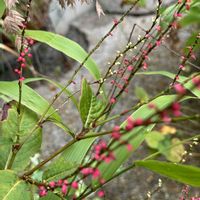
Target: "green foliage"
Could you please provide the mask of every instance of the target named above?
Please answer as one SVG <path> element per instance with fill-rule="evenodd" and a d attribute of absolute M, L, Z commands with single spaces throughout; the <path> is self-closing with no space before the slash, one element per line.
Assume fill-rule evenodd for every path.
<path fill-rule="evenodd" d="M 51 165 L 47 167 L 47 168 L 44 172 L 43 176 L 43 180 L 50 181 L 55 181 L 61 179 L 66 176 L 66 175 L 71 173 L 73 172 L 75 168 L 77 168 L 78 165 L 75 163 L 73 164 L 72 162 L 68 162 L 66 158 L 65 160 L 64 157 L 62 157 L 55 161 L 54 164 Z"/>
<path fill-rule="evenodd" d="M 42 42 L 46 44 L 72 58 L 81 63 L 82 63 L 87 56 L 88 54 L 83 50 L 81 46 L 75 42 L 69 39 L 57 34 L 49 32 L 36 30 L 36 31 L 31 30 L 27 30 L 26 32 L 26 36 L 38 41 Z M 95 79 L 100 79 L 100 72 L 97 65 L 96 64 L 90 56 L 84 65 Z"/>
<path fill-rule="evenodd" d="M 148 160 L 146 161 L 136 161 L 136 166 L 143 167 L 159 174 L 182 183 L 196 187 L 200 187 L 200 168 L 188 165 L 184 165 L 158 161 L 152 160 Z"/>
<path fill-rule="evenodd" d="M 166 159 L 172 162 L 179 162 L 182 160 L 182 156 L 185 150 L 183 144 L 181 144 L 181 141 L 177 138 L 172 138 L 168 135 L 163 135 L 163 133 L 157 131 L 153 131 L 149 133 L 148 133 L 145 139 L 145 140 L 150 148 L 158 150 L 162 154 L 166 157 Z M 175 147 L 172 147 L 173 146 Z"/>
<path fill-rule="evenodd" d="M 55 159 L 52 163 L 50 163 L 45 171 L 43 178 L 49 177 L 48 178 L 50 181 L 54 175 L 56 179 L 58 177 L 61 175 L 64 177 L 69 175 L 75 171 L 82 163 L 88 151 L 95 140 L 97 138 L 90 138 L 88 139 L 82 140 L 77 142 L 73 144 L 62 153 L 59 158 Z M 63 165 L 64 163 L 64 167 Z"/>
<path fill-rule="evenodd" d="M 12 146 L 17 140 L 19 144 L 20 143 L 24 141 L 30 132 L 35 126 L 35 125 L 38 120 L 38 118 L 36 114 L 25 107 L 22 108 L 22 112 L 20 118 L 19 117 L 16 108 L 16 107 L 13 102 L 11 105 L 12 107 L 8 110 L 8 114 L 7 118 L 0 122 L 0 134 L 1 148 L 0 148 L 2 153 L 0 155 L 0 169 L 4 169 L 4 168 L 9 160 L 9 156 L 11 151 L 12 151 Z M 30 157 L 32 156 L 40 150 L 41 146 L 42 136 L 42 132 L 41 128 L 38 128 L 28 139 L 27 141 L 22 147 L 19 151 L 13 163 L 12 168 L 13 169 L 17 171 L 22 171 L 27 168 L 30 163 Z"/>
<path fill-rule="evenodd" d="M 161 13 L 161 18 L 160 25 L 162 29 L 165 29 L 172 20 L 174 16 L 173 16 L 176 9 L 177 9 L 177 5 L 175 4 L 172 5 L 168 7 L 163 9 Z"/>
<path fill-rule="evenodd" d="M 62 90 L 64 89 L 64 93 L 68 96 L 66 97 L 70 97 L 70 98 L 78 110 L 78 102 L 70 90 L 66 88 L 58 82 L 57 81 L 44 77 L 46 78 L 42 77 L 38 77 L 40 78 L 28 78 L 24 80 L 24 83 L 28 83 L 38 81 L 46 81 L 58 88 Z"/>
<path fill-rule="evenodd" d="M 103 111 L 105 106 L 104 106 L 103 102 L 97 99 L 93 93 L 91 88 L 89 84 L 87 83 L 86 79 L 83 79 L 82 84 L 81 95 L 80 99 L 80 103 L 79 107 L 81 118 L 83 123 L 86 128 L 90 126 L 93 121 L 99 117 L 100 117 Z"/>
<path fill-rule="evenodd" d="M 33 199 L 33 195 L 28 184 L 22 180 L 20 180 L 15 172 L 8 170 L 0 170 L 0 199 L 5 200 L 11 200 L 15 199 L 16 200 L 20 200 L 22 197 L 23 195 L 23 199 L 27 200 L 31 200 Z"/>
<path fill-rule="evenodd" d="M 42 97 L 34 90 L 32 89 L 28 86 L 24 84 L 22 84 L 22 91 L 23 89 L 22 98 L 22 104 L 39 115 L 41 115 L 49 106 L 49 104 L 47 100 L 46 100 Z M 18 101 L 19 99 L 18 85 L 16 81 L 9 82 L 3 81 L 1 81 L 0 84 L 0 93 L 9 97 L 13 100 Z M 50 108 L 46 115 L 48 116 L 49 114 L 53 113 L 55 113 L 51 115 L 51 118 L 53 118 L 57 120 L 60 120 L 60 116 L 57 114 L 53 108 L 54 107 L 50 107 Z"/>
<path fill-rule="evenodd" d="M 0 0 L 0 20 L 5 10 L 5 5 L 4 0 Z"/>
<path fill-rule="evenodd" d="M 193 24 L 199 24 L 200 26 L 200 14 L 199 16 L 200 10 L 200 2 L 197 0 L 193 0 L 189 11 L 187 11 L 184 17 L 180 20 L 180 24 L 183 26 L 187 26 Z"/>
<path fill-rule="evenodd" d="M 55 194 L 51 192 L 48 192 L 47 196 L 40 198 L 40 200 L 59 200 L 62 199 Z"/>
<path fill-rule="evenodd" d="M 150 148 L 157 149 L 158 149 L 160 142 L 164 140 L 165 139 L 164 135 L 160 134 L 161 133 L 157 131 L 153 131 L 148 133 L 145 139 L 145 140 L 147 143 L 147 144 Z"/>
<path fill-rule="evenodd" d="M 141 102 L 143 103 L 148 102 L 149 98 L 149 97 L 147 93 L 144 89 L 145 88 L 140 87 L 136 87 L 135 90 L 135 94 L 136 96 L 140 101 Z"/>

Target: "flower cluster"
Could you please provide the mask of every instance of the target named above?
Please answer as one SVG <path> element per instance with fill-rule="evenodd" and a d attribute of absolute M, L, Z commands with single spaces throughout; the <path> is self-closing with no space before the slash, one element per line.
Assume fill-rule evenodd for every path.
<path fill-rule="evenodd" d="M 61 179 L 57 181 L 52 181 L 48 183 L 48 184 L 44 186 L 45 185 L 42 185 L 38 187 L 39 191 L 39 196 L 42 197 L 46 196 L 48 193 L 48 191 L 54 191 L 56 189 L 60 189 L 63 196 L 66 196 L 68 191 L 69 186 L 70 187 L 75 191 L 79 188 L 79 186 L 78 182 L 74 181 L 70 183 L 69 184 L 67 180 L 63 180 Z M 76 199 L 76 197 L 74 193 L 73 199 Z"/>
<path fill-rule="evenodd" d="M 34 43 L 35 42 L 31 39 L 27 39 L 27 44 L 28 44 L 20 54 L 20 55 L 17 60 L 17 61 L 19 64 L 19 68 L 14 69 L 15 73 L 18 74 L 19 78 L 19 81 L 23 81 L 25 79 L 22 75 L 22 71 L 24 67 L 25 68 L 27 67 L 27 63 L 28 59 L 32 58 L 32 54 L 30 52 L 30 48 Z"/>

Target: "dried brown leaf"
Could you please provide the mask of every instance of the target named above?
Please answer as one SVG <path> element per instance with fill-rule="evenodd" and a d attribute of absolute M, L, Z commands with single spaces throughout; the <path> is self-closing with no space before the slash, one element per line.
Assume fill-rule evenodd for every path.
<path fill-rule="evenodd" d="M 20 27 L 24 26 L 23 25 L 24 19 L 20 13 L 19 13 L 15 10 L 10 10 L 8 13 L 8 14 L 5 18 L 3 22 L 3 26 L 5 30 L 7 33 L 11 33 L 15 34 L 19 32 L 20 31 Z"/>
<path fill-rule="evenodd" d="M 67 4 L 67 6 L 72 6 L 73 8 L 74 4 L 75 6 L 76 0 L 58 0 L 60 5 L 61 5 L 62 8 L 65 8 L 65 4 Z M 78 0 L 82 2 L 80 3 L 88 3 L 88 0 Z"/>
<path fill-rule="evenodd" d="M 65 0 L 59 0 L 59 4 L 60 4 L 62 8 L 65 8 Z"/>
<path fill-rule="evenodd" d="M 99 2 L 100 1 L 96 0 L 96 9 L 98 17 L 100 18 L 101 15 L 105 15 L 104 11 L 103 11 L 102 7 Z"/>
<path fill-rule="evenodd" d="M 17 2 L 18 4 L 18 0 L 4 0 L 7 8 L 10 10 L 13 6 L 14 8 Z"/>

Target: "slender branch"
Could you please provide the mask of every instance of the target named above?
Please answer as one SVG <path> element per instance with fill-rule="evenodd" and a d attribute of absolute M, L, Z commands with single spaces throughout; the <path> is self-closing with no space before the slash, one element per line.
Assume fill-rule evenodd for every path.
<path fill-rule="evenodd" d="M 57 156 L 72 145 L 78 140 L 76 139 L 71 140 L 69 143 L 68 143 L 59 149 L 46 159 L 44 160 L 40 163 L 30 170 L 24 173 L 21 177 L 28 176 L 34 173 L 34 172 L 42 167 L 48 162 Z"/>

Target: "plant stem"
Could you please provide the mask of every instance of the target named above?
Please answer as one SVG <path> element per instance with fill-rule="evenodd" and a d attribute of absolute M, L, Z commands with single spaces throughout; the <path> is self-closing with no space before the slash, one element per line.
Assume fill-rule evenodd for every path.
<path fill-rule="evenodd" d="M 28 176 L 34 173 L 34 172 L 42 167 L 48 162 L 57 156 L 72 145 L 78 140 L 76 139 L 74 139 L 72 140 L 68 143 L 59 149 L 51 155 L 46 159 L 44 160 L 40 163 L 30 170 L 24 173 L 21 177 Z"/>

